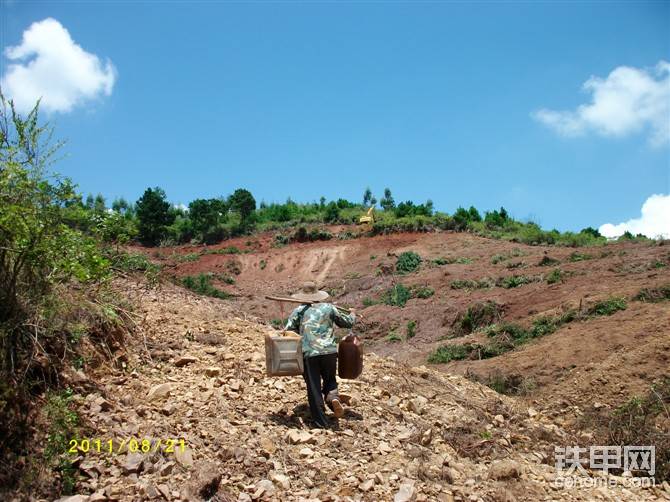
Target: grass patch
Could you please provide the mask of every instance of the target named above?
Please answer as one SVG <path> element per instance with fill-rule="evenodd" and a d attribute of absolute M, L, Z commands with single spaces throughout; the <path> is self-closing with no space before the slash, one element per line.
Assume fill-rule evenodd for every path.
<path fill-rule="evenodd" d="M 550 284 L 558 283 L 563 281 L 564 275 L 563 271 L 559 268 L 555 268 L 547 275 L 546 280 L 547 283 Z"/>
<path fill-rule="evenodd" d="M 200 258 L 200 254 L 198 253 L 189 253 L 181 255 L 175 253 L 171 256 L 175 261 L 179 263 L 194 262 L 199 260 Z"/>
<path fill-rule="evenodd" d="M 466 279 L 460 279 L 451 281 L 450 284 L 451 289 L 457 289 L 455 290 L 464 289 L 470 290 L 479 289 L 485 289 L 493 287 L 495 283 L 492 279 L 488 278 L 476 280 Z"/>
<path fill-rule="evenodd" d="M 595 441 L 604 444 L 621 446 L 634 445 L 655 445 L 655 452 L 656 472 L 654 476 L 657 483 L 670 480 L 670 437 L 663 425 L 663 421 L 668 419 L 670 400 L 670 377 L 664 376 L 657 382 L 651 385 L 646 395 L 633 397 L 612 411 L 599 410 L 590 412 L 582 420 L 584 425 L 595 430 Z"/>
<path fill-rule="evenodd" d="M 45 411 L 49 424 L 44 452 L 44 457 L 47 464 L 56 468 L 61 474 L 61 490 L 63 494 L 71 495 L 74 491 L 78 476 L 78 470 L 73 465 L 67 451 L 71 439 L 81 437 L 78 433 L 79 418 L 76 412 L 71 408 L 72 392 L 69 388 L 58 392 L 53 391 L 48 393 L 45 407 Z"/>
<path fill-rule="evenodd" d="M 639 291 L 633 298 L 633 300 L 654 303 L 663 301 L 670 300 L 670 283 L 654 288 L 644 288 Z"/>
<path fill-rule="evenodd" d="M 406 338 L 409 339 L 413 338 L 416 334 L 416 330 L 417 324 L 415 320 L 411 320 L 407 322 L 406 329 Z"/>
<path fill-rule="evenodd" d="M 597 302 L 586 310 L 586 315 L 587 317 L 611 315 L 616 312 L 627 308 L 627 303 L 625 298 L 621 297 L 612 297 Z"/>
<path fill-rule="evenodd" d="M 440 266 L 451 264 L 471 264 L 473 261 L 473 259 L 465 257 L 459 257 L 455 258 L 449 257 L 440 257 L 433 260 L 432 261 L 433 264 Z"/>
<path fill-rule="evenodd" d="M 196 276 L 186 276 L 181 278 L 182 285 L 188 289 L 202 295 L 223 299 L 231 298 L 231 295 L 213 286 L 211 282 L 213 275 L 202 273 Z"/>
<path fill-rule="evenodd" d="M 553 258 L 547 255 L 544 255 L 542 259 L 538 262 L 538 266 L 552 266 L 556 265 L 560 263 L 560 260 L 556 259 Z"/>
<path fill-rule="evenodd" d="M 385 292 L 381 297 L 381 301 L 387 305 L 403 307 L 411 297 L 411 290 L 402 284 L 397 284 Z"/>
<path fill-rule="evenodd" d="M 432 297 L 435 292 L 433 288 L 428 286 L 413 286 L 411 289 L 411 296 L 414 298 L 426 299 Z"/>
<path fill-rule="evenodd" d="M 439 348 L 428 357 L 428 362 L 446 363 L 453 360 L 472 359 L 484 359 L 498 356 L 530 341 L 553 333 L 565 324 L 578 320 L 586 320 L 593 317 L 609 315 L 626 308 L 625 299 L 618 297 L 612 297 L 597 302 L 585 311 L 569 310 L 559 316 L 542 316 L 534 319 L 530 327 L 526 328 L 518 324 L 506 322 L 491 324 L 484 328 L 484 332 L 491 341 L 483 344 L 470 343 L 458 345 L 448 345 Z"/>
<path fill-rule="evenodd" d="M 364 299 L 363 297 L 362 303 L 364 307 L 369 307 L 378 304 L 379 302 L 369 297 L 365 297 Z"/>
<path fill-rule="evenodd" d="M 586 253 L 583 253 L 576 251 L 572 253 L 571 253 L 568 258 L 570 262 L 576 262 L 589 260 L 594 258 L 594 256 L 590 254 Z"/>
<path fill-rule="evenodd" d="M 484 302 L 479 302 L 469 306 L 465 312 L 457 317 L 453 325 L 458 335 L 463 335 L 471 333 L 478 329 L 498 322 L 502 319 L 503 307 L 492 300 Z"/>
<path fill-rule="evenodd" d="M 260 270 L 264 270 L 267 266 L 267 264 L 266 260 L 262 259 L 261 259 L 259 263 L 259 266 Z"/>
<path fill-rule="evenodd" d="M 234 246 L 223 247 L 225 248 L 215 249 L 208 249 L 203 252 L 203 254 L 217 254 L 221 255 L 232 254 L 241 254 L 242 252 L 240 249 Z"/>
<path fill-rule="evenodd" d="M 402 341 L 401 337 L 399 336 L 395 330 L 391 330 L 385 339 L 389 342 L 393 343 Z"/>
<path fill-rule="evenodd" d="M 535 380 L 531 377 L 524 377 L 518 374 L 512 374 L 506 375 L 499 371 L 496 371 L 484 377 L 480 377 L 474 374 L 470 373 L 466 375 L 468 379 L 485 385 L 501 394 L 516 396 L 521 395 L 530 395 L 537 387 Z"/>
<path fill-rule="evenodd" d="M 421 257 L 416 253 L 411 251 L 407 251 L 400 254 L 397 259 L 396 266 L 396 270 L 398 273 L 405 274 L 413 272 L 419 269 L 422 261 Z"/>
<path fill-rule="evenodd" d="M 496 282 L 496 286 L 508 289 L 519 287 L 523 285 L 528 284 L 539 281 L 541 279 L 537 276 L 513 275 L 514 276 L 500 277 Z"/>

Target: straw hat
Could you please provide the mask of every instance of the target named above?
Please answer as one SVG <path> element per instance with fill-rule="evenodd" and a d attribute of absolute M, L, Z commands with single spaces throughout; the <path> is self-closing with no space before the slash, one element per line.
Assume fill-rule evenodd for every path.
<path fill-rule="evenodd" d="M 326 291 L 318 290 L 314 282 L 309 281 L 302 284 L 300 291 L 290 296 L 295 299 L 307 302 L 320 302 L 328 299 L 330 295 Z"/>

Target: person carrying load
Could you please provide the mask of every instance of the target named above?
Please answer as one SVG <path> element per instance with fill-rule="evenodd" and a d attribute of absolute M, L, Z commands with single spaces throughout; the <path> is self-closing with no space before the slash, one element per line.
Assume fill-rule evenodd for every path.
<path fill-rule="evenodd" d="M 310 303 L 294 308 L 287 321 L 285 330 L 293 331 L 301 335 L 304 371 L 303 376 L 306 383 L 310 412 L 316 427 L 327 428 L 329 424 L 324 409 L 324 401 L 333 412 L 336 418 L 343 417 L 344 411 L 338 391 L 336 376 L 338 349 L 333 327 L 351 328 L 357 320 L 353 308 L 347 313 L 327 301 L 330 295 L 325 291 L 318 290 L 314 282 L 305 282 L 298 293 L 290 295 L 294 299 Z"/>

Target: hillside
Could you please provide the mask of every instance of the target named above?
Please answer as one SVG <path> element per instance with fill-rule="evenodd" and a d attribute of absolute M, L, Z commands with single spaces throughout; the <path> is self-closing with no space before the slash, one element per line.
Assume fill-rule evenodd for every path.
<path fill-rule="evenodd" d="M 147 438 L 153 441 L 183 437 L 186 447 L 184 453 L 103 453 L 80 454 L 74 464 L 83 476 L 73 501 L 161 499 L 172 500 L 430 500 L 655 500 L 664 495 L 663 488 L 645 490 L 620 486 L 563 490 L 551 487 L 557 473 L 553 465 L 553 447 L 580 441 L 543 414 L 466 378 L 422 366 L 415 367 L 370 353 L 365 356 L 365 372 L 359 380 L 342 382 L 342 390 L 353 396 L 352 406 L 333 432 L 309 430 L 303 425 L 306 411 L 303 385 L 300 378 L 267 378 L 264 374 L 263 334 L 269 329 L 224 301 L 197 296 L 169 285 L 155 291 L 130 282 L 122 285 L 143 317 L 136 336 L 128 340 L 125 349 L 117 354 L 115 367 L 104 364 L 88 371 L 70 372 L 65 380 L 76 389 L 72 400 L 87 425 L 81 438 Z M 47 488 L 52 480 L 43 478 L 33 489 Z"/>
<path fill-rule="evenodd" d="M 152 259 L 158 259 L 177 279 L 202 273 L 212 274 L 212 284 L 236 296 L 225 303 L 268 322 L 286 317 L 291 308 L 264 300 L 264 295 L 293 292 L 302 280 L 314 279 L 333 294 L 338 304 L 356 307 L 361 314 L 357 330 L 365 337 L 368 349 L 413 365 L 426 364 L 428 356 L 437 348 L 451 344 L 486 343 L 488 337 L 480 330 L 462 334 L 458 325 L 471 306 L 490 301 L 496 303 L 496 317 L 490 321 L 529 326 L 536 319 L 574 310 L 585 311 L 599 301 L 623 297 L 626 307 L 609 315 L 590 317 L 558 326 L 554 332 L 490 359 L 469 359 L 433 366 L 437 369 L 487 380 L 493 377 L 527 383 L 540 407 L 545 406 L 569 419 L 573 414 L 563 401 L 588 409 L 594 400 L 612 408 L 634 395 L 644 392 L 655 379 L 668 374 L 670 307 L 667 302 L 651 303 L 631 300 L 643 288 L 654 288 L 670 283 L 670 249 L 662 242 L 620 242 L 596 247 L 574 248 L 550 246 L 531 246 L 479 237 L 468 233 L 411 233 L 343 240 L 293 244 L 276 248 L 272 234 L 230 241 L 218 246 L 169 248 L 151 252 Z M 397 283 L 433 291 L 428 298 L 410 298 L 404 307 L 383 304 L 379 299 Z M 423 260 L 418 271 L 406 274 L 395 274 L 396 258 L 405 251 L 417 252 Z M 497 281 L 522 276 L 530 282 L 509 288 L 493 284 Z M 453 288 L 469 282 L 488 282 L 486 287 Z M 414 336 L 407 338 L 407 324 L 415 321 Z M 548 280 L 555 269 L 560 271 L 559 280 L 550 284 Z"/>

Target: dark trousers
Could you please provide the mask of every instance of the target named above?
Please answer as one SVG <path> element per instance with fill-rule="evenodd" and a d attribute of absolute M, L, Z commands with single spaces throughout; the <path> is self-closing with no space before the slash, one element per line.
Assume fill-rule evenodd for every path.
<path fill-rule="evenodd" d="M 324 411 L 324 398 L 328 404 L 337 394 L 336 368 L 337 362 L 337 353 L 310 357 L 304 357 L 304 371 L 303 376 L 306 383 L 309 405 L 312 418 L 318 427 L 328 427 L 328 420 Z"/>

